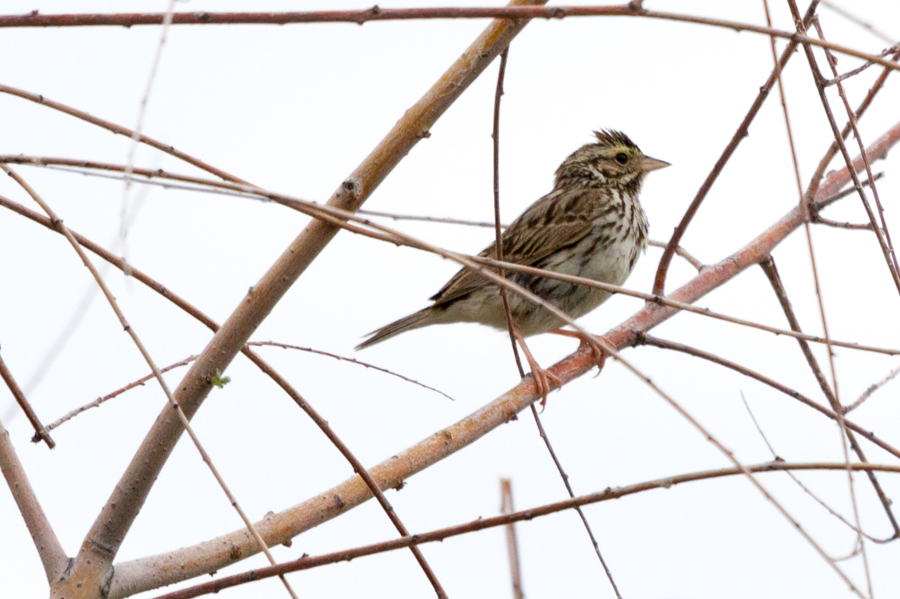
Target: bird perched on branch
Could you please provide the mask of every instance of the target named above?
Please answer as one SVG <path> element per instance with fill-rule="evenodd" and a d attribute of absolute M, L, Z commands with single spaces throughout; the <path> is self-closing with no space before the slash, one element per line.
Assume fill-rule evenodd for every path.
<path fill-rule="evenodd" d="M 596 142 L 582 146 L 565 159 L 557 170 L 553 190 L 535 202 L 503 232 L 501 239 L 502 260 L 508 262 L 618 285 L 624 283 L 647 244 L 648 221 L 638 199 L 644 177 L 648 172 L 669 166 L 667 162 L 645 156 L 624 133 L 604 129 L 596 133 Z M 435 324 L 474 322 L 505 330 L 509 326 L 498 286 L 476 271 L 463 268 L 432 297 L 433 305 L 374 331 L 356 349 L 365 348 L 407 331 Z M 537 365 L 522 338 L 549 331 L 578 337 L 601 353 L 600 348 L 578 333 L 560 330 L 566 321 L 510 290 L 507 294 L 514 331 L 529 362 L 538 392 L 545 400 L 553 382 L 561 384 L 559 378 Z M 596 308 L 611 295 L 607 291 L 523 273 L 505 272 L 506 277 L 576 319 Z M 478 255 L 497 259 L 496 242 Z"/>

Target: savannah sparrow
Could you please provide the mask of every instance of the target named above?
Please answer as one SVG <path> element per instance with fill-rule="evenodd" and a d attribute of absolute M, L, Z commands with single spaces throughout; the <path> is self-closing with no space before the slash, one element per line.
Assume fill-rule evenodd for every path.
<path fill-rule="evenodd" d="M 595 133 L 597 141 L 583 146 L 566 158 L 557 170 L 553 190 L 535 202 L 505 230 L 501 238 L 503 260 L 618 285 L 624 283 L 647 244 L 648 222 L 638 199 L 645 173 L 670 165 L 663 161 L 646 157 L 626 135 L 618 131 L 604 130 Z M 460 322 L 474 322 L 505 330 L 508 326 L 498 287 L 477 272 L 463 268 L 432 298 L 433 305 L 374 331 L 356 349 L 362 349 L 404 332 L 429 325 Z M 520 273 L 506 273 L 507 278 L 531 291 L 576 319 L 594 309 L 610 296 L 608 291 Z M 548 311 L 513 293 L 508 293 L 510 310 L 518 338 L 557 330 L 566 323 Z M 553 375 L 538 366 L 522 343 L 539 392 L 545 399 Z M 479 254 L 496 259 L 495 242 Z"/>

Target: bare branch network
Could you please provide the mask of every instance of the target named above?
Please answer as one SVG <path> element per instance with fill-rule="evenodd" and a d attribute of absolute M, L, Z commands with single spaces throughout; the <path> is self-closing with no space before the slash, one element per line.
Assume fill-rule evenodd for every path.
<path fill-rule="evenodd" d="M 899 46 L 884 44 L 899 7 L 761 1 L 757 10 L 715 6 L 726 18 L 655 11 L 636 1 L 621 5 L 544 7 L 542 0 L 513 0 L 507 7 L 430 7 L 254 13 L 177 12 L 174 0 L 163 14 L 0 14 L 20 57 L 0 87 L 6 113 L 16 117 L 0 151 L 0 252 L 4 258 L 0 374 L 9 397 L 0 425 L 0 465 L 11 494 L 4 520 L 24 524 L 8 538 L 1 571 L 18 597 L 46 587 L 55 599 L 119 599 L 182 584 L 158 598 L 185 599 L 236 588 L 227 595 L 370 596 L 646 596 L 779 592 L 791 597 L 798 587 L 866 598 L 900 589 L 900 574 L 887 564 L 900 531 L 893 499 L 899 493 L 900 447 L 892 386 L 900 369 L 900 265 L 892 237 L 898 194 L 892 148 L 900 141 Z M 506 254 L 503 224 L 546 191 L 542 186 L 575 134 L 615 125 L 676 167 L 649 178 L 640 197 L 656 239 L 625 286 L 541 268 Z M 360 334 L 412 308 L 446 273 L 444 264 L 473 271 L 501 292 L 510 339 L 461 325 L 412 333 L 359 357 L 349 355 Z M 612 295 L 597 312 L 577 320 L 526 282 L 536 279 Z M 552 315 L 582 344 L 521 335 L 512 307 L 527 302 Z M 135 128 L 120 125 L 135 89 L 143 90 Z M 467 20 L 491 22 L 459 55 Z M 26 543 L 34 543 L 47 587 L 32 580 L 35 560 Z M 726 593 L 717 572 L 751 581 Z M 681 575 L 655 577 L 664 556 Z M 338 519 L 374 497 L 378 509 Z M 474 255 L 491 238 L 500 252 Z M 570 384 L 597 367 L 601 378 Z M 268 565 L 240 563 L 261 552 Z M 553 384 L 543 415 L 536 408 Z M 153 49 L 149 78 L 141 69 Z"/>

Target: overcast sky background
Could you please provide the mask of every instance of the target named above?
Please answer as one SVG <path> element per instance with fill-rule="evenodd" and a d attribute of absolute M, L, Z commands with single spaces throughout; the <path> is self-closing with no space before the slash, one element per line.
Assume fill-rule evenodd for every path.
<path fill-rule="evenodd" d="M 485 19 L 276 26 L 176 26 L 171 29 L 144 122 L 144 132 L 264 188 L 323 202 L 486 26 Z M 511 45 L 501 120 L 502 217 L 508 222 L 551 188 L 554 169 L 598 127 L 624 130 L 647 154 L 674 165 L 649 176 L 641 198 L 655 239 L 666 240 L 772 70 L 768 37 L 697 25 L 629 18 L 575 18 L 530 23 Z M 519 382 L 506 335 L 474 325 L 426 328 L 357 354 L 352 350 L 363 334 L 427 305 L 427 299 L 457 270 L 454 264 L 420 252 L 341 232 L 252 336 L 357 357 L 439 388 L 456 402 L 378 372 L 314 355 L 268 348 L 259 351 L 318 409 L 365 465 L 374 465 L 478 409 Z M 746 479 L 734 477 L 645 493 L 584 508 L 624 598 L 850 597 L 843 582 Z M 137 185 L 130 196 L 140 202 L 123 251 L 131 262 L 221 323 L 309 220 L 283 207 L 235 198 Z M 585 376 L 550 396 L 543 422 L 578 494 L 731 464 L 645 384 L 611 360 L 598 378 Z M 233 382 L 210 396 L 194 420 L 197 433 L 251 519 L 286 509 L 345 480 L 353 471 L 302 412 L 241 356 L 226 371 Z M 156 384 L 147 384 L 67 423 L 53 433 L 57 449 L 29 443 L 32 432 L 5 389 L 0 390 L 0 414 L 62 545 L 72 556 L 166 400 Z M 161 32 L 159 27 L 5 30 L 0 38 L 0 82 L 45 96 L 133 128 Z M 648 347 L 624 353 L 748 465 L 772 458 L 741 401 L 742 393 L 779 455 L 789 461 L 842 461 L 837 426 L 773 390 L 707 363 Z M 499 514 L 500 477 L 511 477 L 517 509 L 565 499 L 566 493 L 528 411 L 518 419 L 408 481 L 404 490 L 387 495 L 412 533 Z M 492 218 L 491 127 L 497 64 L 492 64 L 367 201 L 365 209 L 485 221 Z M 22 385 L 31 379 L 93 282 L 64 238 L 0 209 L 0 345 L 7 364 Z M 798 202 L 780 105 L 773 92 L 693 222 L 682 244 L 704 263 L 716 263 L 754 238 Z M 898 298 L 872 233 L 812 228 L 831 336 L 889 348 L 900 346 Z M 181 439 L 117 557 L 119 561 L 170 551 L 238 529 L 242 524 L 188 440 Z M 44 423 L 147 374 L 148 368 L 99 294 L 60 355 L 29 395 Z M 566 512 L 518 525 L 525 593 L 530 598 L 614 597 L 575 512 Z M 23 99 L 0 95 L 0 152 L 126 162 L 130 141 Z M 825 402 L 793 340 L 683 313 L 653 331 L 751 367 Z M 26 166 L 16 167 L 74 231 L 114 248 L 120 225 L 123 182 Z M 289 575 L 301 598 L 434 596 L 407 550 Z M 451 598 L 511 597 L 503 530 L 495 529 L 422 547 Z M 111 269 L 106 278 L 130 321 L 160 366 L 202 351 L 211 333 L 157 295 Z M 397 534 L 377 504 L 370 502 L 273 550 L 279 562 L 393 538 Z M 9 492 L 0 490 L 0 590 L 8 597 L 42 597 L 48 592 L 39 559 Z M 804 187 L 832 138 L 804 56 L 798 52 L 784 73 Z M 760 481 L 832 556 L 844 556 L 854 549 L 854 535 L 781 474 L 765 474 Z M 788 326 L 761 270 L 754 267 L 698 303 L 715 310 L 784 328 Z M 801 229 L 780 245 L 774 254 L 805 331 L 821 333 L 805 236 Z M 898 364 L 898 359 L 841 349 L 836 359 L 840 397 L 847 404 Z M 455 250 L 476 253 L 491 241 L 491 230 L 440 224 L 387 221 L 403 231 Z M 765 24 L 761 1 L 647 1 L 647 8 Z M 168 2 L 54 2 L 6 0 L 4 13 L 164 11 Z M 852 418 L 896 446 L 900 443 L 896 382 L 872 397 Z M 178 2 L 177 11 L 279 11 L 369 7 L 365 2 L 192 2 Z M 875 595 L 892 596 L 900 590 L 900 544 L 867 545 Z M 894 74 L 859 128 L 868 144 L 900 119 L 900 74 Z M 875 53 L 889 45 L 824 7 L 820 15 L 828 39 Z M 889 224 L 900 239 L 899 150 L 875 166 Z M 845 474 L 804 472 L 799 476 L 840 513 L 852 515 Z M 616 296 L 579 322 L 601 334 L 642 307 L 640 300 Z M 900 40 L 900 6 L 893 0 L 852 2 L 858 15 Z M 863 525 L 874 537 L 890 536 L 889 524 L 864 475 L 855 477 Z M 541 364 L 549 366 L 575 350 L 575 341 L 544 335 L 529 342 Z M 135 165 L 191 174 L 198 171 L 150 148 L 139 147 Z M 651 247 L 626 285 L 649 292 L 661 251 Z M 221 593 L 229 598 L 286 596 L 279 582 L 270 580 Z M 825 214 L 832 218 L 864 223 L 865 213 L 852 196 Z M 847 84 L 856 107 L 881 69 L 873 68 Z M 696 272 L 676 258 L 666 288 L 673 290 Z M 38 209 L 12 181 L 1 178 L 0 194 Z M 786 3 L 771 0 L 776 27 L 792 28 Z M 840 563 L 856 583 L 866 587 L 859 558 Z M 500 5 L 496 2 L 421 2 L 383 6 Z M 879 476 L 890 498 L 900 498 L 900 479 Z M 219 574 L 237 573 L 266 562 L 258 555 Z M 893 463 L 886 453 L 865 443 L 870 462 Z M 841 123 L 842 109 L 832 88 L 830 98 Z M 861 63 L 841 56 L 841 72 Z M 174 388 L 186 369 L 166 375 Z"/>

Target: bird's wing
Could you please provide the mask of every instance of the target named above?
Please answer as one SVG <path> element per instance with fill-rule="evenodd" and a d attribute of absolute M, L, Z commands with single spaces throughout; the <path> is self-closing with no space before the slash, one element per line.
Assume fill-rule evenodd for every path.
<path fill-rule="evenodd" d="M 585 188 L 576 190 L 556 190 L 543 197 L 533 204 L 502 233 L 503 261 L 524 265 L 532 266 L 554 252 L 576 243 L 588 234 L 597 219 L 616 211 L 609 188 Z M 462 269 L 448 281 L 440 291 L 431 298 L 436 304 L 445 304 L 492 283 L 478 272 L 467 269 Z M 493 258 L 497 257 L 494 242 L 478 255 Z"/>

